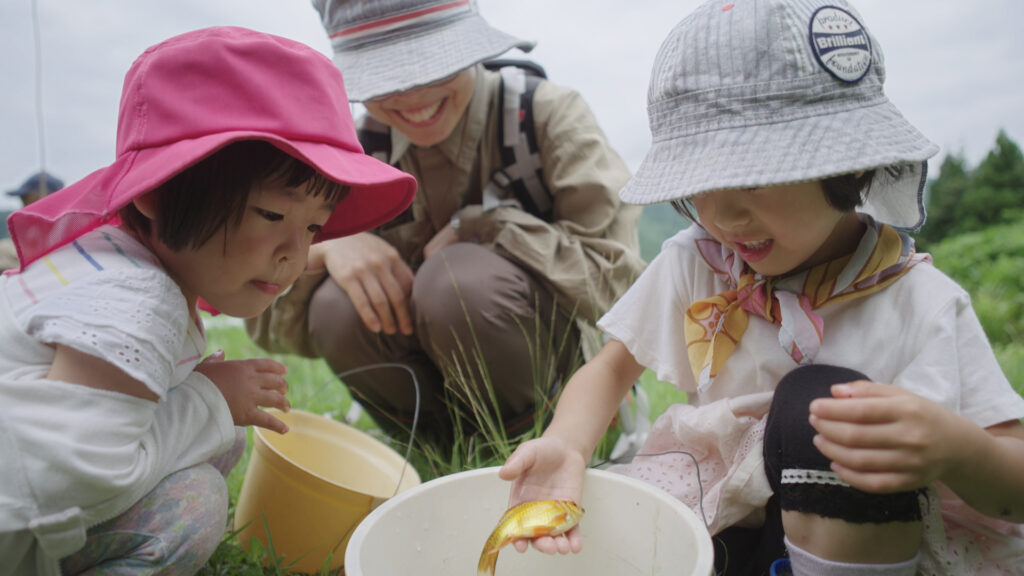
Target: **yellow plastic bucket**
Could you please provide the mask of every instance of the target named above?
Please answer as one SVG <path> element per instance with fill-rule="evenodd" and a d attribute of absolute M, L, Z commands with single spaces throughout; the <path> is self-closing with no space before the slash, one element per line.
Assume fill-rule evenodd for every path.
<path fill-rule="evenodd" d="M 248 550 L 252 538 L 257 538 L 267 550 L 269 533 L 275 553 L 284 558 L 281 564 L 294 572 L 317 573 L 327 565 L 333 570 L 343 566 L 346 546 L 356 526 L 375 508 L 394 494 L 401 481 L 399 492 L 420 484 L 420 478 L 412 466 L 406 466 L 402 455 L 360 430 L 328 418 L 299 410 L 275 414 L 291 428 L 283 435 L 258 428 L 254 429 L 254 445 L 236 505 L 234 521 L 242 547 Z"/>

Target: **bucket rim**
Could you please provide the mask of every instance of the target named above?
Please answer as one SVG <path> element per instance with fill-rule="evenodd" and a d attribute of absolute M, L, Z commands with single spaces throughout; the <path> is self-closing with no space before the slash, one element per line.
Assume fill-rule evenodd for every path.
<path fill-rule="evenodd" d="M 398 474 L 394 479 L 398 485 L 385 492 L 368 492 L 328 478 L 311 470 L 285 454 L 267 439 L 267 434 L 272 431 L 254 427 L 254 444 L 253 448 L 265 456 L 300 470 L 316 485 L 325 485 L 332 488 L 339 488 L 370 500 L 372 508 L 395 497 L 396 493 L 401 494 L 415 487 L 422 485 L 422 480 L 415 468 L 399 453 L 391 447 L 356 427 L 323 415 L 299 409 L 293 409 L 286 413 L 273 409 L 267 411 L 301 419 L 320 419 L 370 441 L 372 445 L 381 448 L 383 459 L 391 459 L 397 466 Z M 275 462 L 267 462 L 273 466 Z"/>

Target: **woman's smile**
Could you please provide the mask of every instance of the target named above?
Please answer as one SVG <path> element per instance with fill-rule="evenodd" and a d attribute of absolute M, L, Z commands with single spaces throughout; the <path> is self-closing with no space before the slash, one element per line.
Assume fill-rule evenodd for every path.
<path fill-rule="evenodd" d="M 401 110 L 396 110 L 396 113 L 402 117 L 405 121 L 412 125 L 419 126 L 427 126 L 438 120 L 442 115 L 444 111 L 444 107 L 448 101 L 447 97 L 430 104 L 416 108 L 412 108 Z"/>

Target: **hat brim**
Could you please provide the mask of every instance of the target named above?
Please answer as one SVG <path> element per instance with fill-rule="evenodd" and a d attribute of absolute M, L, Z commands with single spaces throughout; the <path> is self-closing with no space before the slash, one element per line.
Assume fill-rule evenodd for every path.
<path fill-rule="evenodd" d="M 940 150 L 908 122 L 888 100 L 871 106 L 775 123 L 727 128 L 654 142 L 635 175 L 619 193 L 623 201 L 635 204 L 649 204 L 686 198 L 717 190 L 774 186 L 815 180 L 888 166 L 918 164 L 898 178 L 875 177 L 883 186 L 872 185 L 864 210 L 881 221 L 899 228 L 915 229 L 923 223 L 922 191 L 924 162 Z"/>
<path fill-rule="evenodd" d="M 114 217 L 118 211 L 136 198 L 155 189 L 170 178 L 230 143 L 243 140 L 264 140 L 312 166 L 332 180 L 350 186 L 350 192 L 337 206 L 316 240 L 324 240 L 369 230 L 390 220 L 407 208 L 415 195 L 416 183 L 412 176 L 362 153 L 326 143 L 286 139 L 273 134 L 249 131 L 220 133 L 124 153 L 112 164 L 12 214 L 8 219 L 11 236 L 18 246 L 19 258 L 24 266 L 46 253 Z M 68 237 L 53 237 L 63 233 Z"/>
<path fill-rule="evenodd" d="M 368 43 L 363 46 L 335 51 L 334 62 L 344 74 L 347 94 L 351 101 L 361 102 L 408 90 L 438 81 L 485 60 L 496 57 L 514 48 L 529 52 L 536 43 L 517 38 L 492 27 L 480 15 L 473 15 L 436 28 L 432 28 L 421 33 Z"/>

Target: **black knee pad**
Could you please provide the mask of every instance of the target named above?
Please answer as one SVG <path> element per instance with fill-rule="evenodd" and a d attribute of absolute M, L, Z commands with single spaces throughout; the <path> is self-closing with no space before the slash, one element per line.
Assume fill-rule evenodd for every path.
<path fill-rule="evenodd" d="M 830 462 L 812 443 L 816 432 L 809 422 L 809 404 L 817 397 L 831 397 L 830 387 L 835 384 L 868 379 L 864 374 L 850 369 L 824 365 L 801 366 L 788 374 L 778 383 L 766 424 L 764 444 L 765 468 L 771 486 L 778 496 L 781 509 L 814 514 L 855 523 L 882 523 L 920 520 L 919 490 L 888 494 L 874 494 L 861 491 L 846 484 L 830 470 Z"/>

